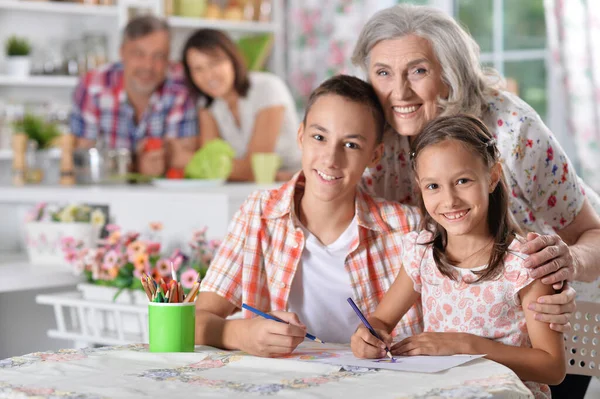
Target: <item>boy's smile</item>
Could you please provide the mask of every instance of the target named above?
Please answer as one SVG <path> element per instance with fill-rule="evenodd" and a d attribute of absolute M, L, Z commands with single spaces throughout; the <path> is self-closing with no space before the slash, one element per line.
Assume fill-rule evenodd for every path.
<path fill-rule="evenodd" d="M 377 125 L 369 107 L 338 95 L 328 94 L 317 99 L 307 115 L 306 124 L 302 124 L 298 132 L 298 143 L 302 151 L 302 162 L 306 183 L 305 196 L 310 196 L 314 200 L 336 204 L 340 204 L 347 200 L 353 201 L 356 187 L 366 167 L 375 163 L 379 158 L 382 151 L 381 145 L 376 144 Z"/>

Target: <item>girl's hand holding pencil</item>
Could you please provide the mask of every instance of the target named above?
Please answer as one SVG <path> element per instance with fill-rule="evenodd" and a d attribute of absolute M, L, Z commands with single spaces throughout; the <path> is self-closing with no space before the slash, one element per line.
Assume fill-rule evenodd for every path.
<path fill-rule="evenodd" d="M 386 357 L 386 355 L 391 357 L 391 353 L 385 348 L 390 348 L 392 343 L 392 337 L 386 331 L 377 329 L 375 330 L 381 338 L 381 340 L 376 337 L 370 332 L 368 328 L 363 325 L 360 325 L 351 338 L 351 346 L 353 354 L 358 358 L 374 359 Z"/>
<path fill-rule="evenodd" d="M 351 338 L 351 344 L 352 350 L 355 356 L 361 358 L 379 358 L 387 355 L 393 362 L 394 359 L 389 348 L 392 342 L 392 337 L 385 331 L 376 329 L 370 324 L 368 319 L 364 315 L 357 306 L 351 297 L 346 300 L 355 312 L 362 323 L 362 325 L 355 332 Z"/>

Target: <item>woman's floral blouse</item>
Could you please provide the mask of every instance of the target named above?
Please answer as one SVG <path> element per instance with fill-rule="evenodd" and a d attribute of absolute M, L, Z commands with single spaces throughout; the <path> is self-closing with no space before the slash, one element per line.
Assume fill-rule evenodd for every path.
<path fill-rule="evenodd" d="M 586 196 L 596 211 L 600 213 L 600 198 L 579 179 L 572 164 L 554 136 L 533 109 L 518 97 L 506 92 L 497 92 L 488 98 L 488 108 L 481 118 L 496 138 L 504 173 L 510 192 L 510 208 L 515 220 L 524 231 L 533 231 L 544 234 L 552 234 L 570 224 L 579 212 Z M 410 204 L 416 203 L 414 178 L 410 163 L 408 137 L 400 136 L 389 128 L 384 135 L 385 152 L 379 164 L 367 170 L 363 177 L 363 185 L 374 195 Z"/>

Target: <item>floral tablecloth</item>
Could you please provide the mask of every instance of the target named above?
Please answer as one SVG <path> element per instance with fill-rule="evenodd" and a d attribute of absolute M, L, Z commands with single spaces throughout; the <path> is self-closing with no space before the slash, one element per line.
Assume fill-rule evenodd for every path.
<path fill-rule="evenodd" d="M 0 361 L 0 398 L 137 398 L 160 397 L 167 398 L 208 397 L 212 398 L 229 397 L 272 396 L 302 398 L 424 398 L 532 398 L 531 394 L 514 373 L 506 367 L 488 360 L 480 359 L 459 367 L 435 374 L 425 374 L 336 366 L 290 359 L 270 359 L 254 357 L 238 351 L 225 351 L 198 345 L 194 353 L 173 353 L 165 354 L 149 353 L 147 345 L 136 344 L 127 346 L 60 350 L 56 352 L 39 352 Z M 303 343 L 299 350 L 312 347 L 315 343 Z"/>

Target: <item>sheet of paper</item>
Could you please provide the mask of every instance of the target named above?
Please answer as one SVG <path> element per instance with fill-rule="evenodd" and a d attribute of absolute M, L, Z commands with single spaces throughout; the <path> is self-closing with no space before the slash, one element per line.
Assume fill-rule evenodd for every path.
<path fill-rule="evenodd" d="M 315 346 L 300 348 L 290 355 L 284 357 L 289 359 L 345 366 L 350 366 L 393 370 L 398 371 L 403 371 L 427 373 L 434 373 L 452 368 L 482 357 L 486 355 L 465 355 L 443 356 L 403 356 L 394 357 L 393 363 L 390 358 L 376 359 L 359 359 L 354 356 L 348 346 L 326 344 L 322 346 Z"/>
<path fill-rule="evenodd" d="M 356 366 L 360 367 L 384 369 L 399 371 L 417 372 L 424 373 L 435 373 L 462 365 L 472 360 L 480 358 L 486 355 L 464 355 L 442 356 L 395 356 L 393 360 L 386 357 L 385 359 L 358 359 L 351 353 L 336 357 L 314 360 L 317 362 L 331 364 L 337 364 L 347 366 Z"/>

